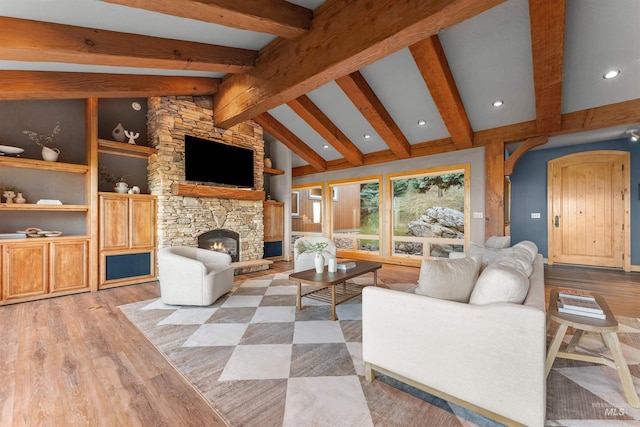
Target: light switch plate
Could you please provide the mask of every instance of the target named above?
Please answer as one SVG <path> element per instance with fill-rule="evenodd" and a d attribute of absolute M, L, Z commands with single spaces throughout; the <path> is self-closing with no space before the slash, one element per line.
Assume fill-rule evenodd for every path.
<path fill-rule="evenodd" d="M 534 219 L 539 219 L 541 218 L 541 214 L 539 213 L 531 213 L 531 218 Z"/>
<path fill-rule="evenodd" d="M 482 219 L 483 217 L 483 212 L 473 212 L 473 218 L 476 219 Z"/>

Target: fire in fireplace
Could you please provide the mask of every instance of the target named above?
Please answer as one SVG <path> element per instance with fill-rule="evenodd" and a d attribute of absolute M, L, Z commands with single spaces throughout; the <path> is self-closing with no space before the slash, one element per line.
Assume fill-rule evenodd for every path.
<path fill-rule="evenodd" d="M 226 253 L 230 255 L 233 262 L 238 262 L 240 258 L 239 234 L 231 230 L 221 229 L 214 230 L 211 230 L 201 234 L 198 238 L 198 247 L 210 250 Z"/>

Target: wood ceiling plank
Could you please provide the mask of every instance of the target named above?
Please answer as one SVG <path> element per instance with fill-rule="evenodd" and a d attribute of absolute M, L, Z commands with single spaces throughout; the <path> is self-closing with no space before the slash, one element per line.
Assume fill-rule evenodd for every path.
<path fill-rule="evenodd" d="M 246 30 L 277 35 L 284 38 L 295 38 L 309 31 L 313 17 L 313 11 L 298 5 L 282 0 L 104 0 L 105 2 L 201 21 Z"/>
<path fill-rule="evenodd" d="M 536 110 L 536 121 L 539 134 L 544 134 L 558 131 L 562 124 L 562 88 L 565 22 L 565 0 L 550 1 L 546 0 L 529 0 L 531 38 Z"/>
<path fill-rule="evenodd" d="M 223 128 L 230 127 L 311 91 L 328 82 L 353 72 L 386 56 L 432 35 L 440 30 L 457 24 L 503 2 L 503 0 L 396 0 L 392 2 L 385 0 L 354 1 L 348 0 L 336 0 L 315 17 L 310 32 L 292 40 L 280 40 L 262 50 L 256 64 L 256 69 L 251 72 L 231 76 L 222 83 L 218 94 L 214 100 L 215 121 Z"/>
<path fill-rule="evenodd" d="M 124 75 L 87 73 L 24 71 L 0 71 L 0 100 L 55 99 L 90 98 L 117 98 L 165 96 L 174 95 L 213 95 L 217 90 L 220 79 L 197 77 L 185 77 L 142 75 Z"/>
<path fill-rule="evenodd" d="M 434 35 L 408 47 L 413 57 L 446 126 L 456 148 L 460 149 L 471 148 L 473 144 L 473 131 L 444 52 L 438 36 Z"/>
<path fill-rule="evenodd" d="M 130 34 L 73 26 L 12 18 L 0 17 L 0 59 L 20 61 L 55 62 L 115 66 L 234 73 L 245 72 L 254 67 L 257 52 L 250 50 Z"/>
<path fill-rule="evenodd" d="M 305 94 L 286 104 L 307 123 L 342 155 L 353 166 L 359 166 L 363 164 L 364 155 L 358 148 Z"/>
<path fill-rule="evenodd" d="M 357 71 L 337 79 L 336 82 L 341 88 L 347 96 L 390 148 L 398 159 L 409 158 L 411 151 L 411 145 L 377 96 L 359 71 Z"/>
<path fill-rule="evenodd" d="M 290 131 L 281 123 L 268 113 L 263 113 L 252 119 L 280 142 L 301 158 L 310 164 L 314 171 L 314 173 L 326 171 L 327 167 L 327 161 L 318 154 L 307 145 L 303 141 Z"/>

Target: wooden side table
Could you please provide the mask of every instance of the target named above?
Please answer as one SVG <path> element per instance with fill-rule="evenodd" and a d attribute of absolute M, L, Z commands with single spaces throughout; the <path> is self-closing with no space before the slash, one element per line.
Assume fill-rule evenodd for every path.
<path fill-rule="evenodd" d="M 632 407 L 640 409 L 640 400 L 634 386 L 630 371 L 622 353 L 617 335 L 618 323 L 606 302 L 600 295 L 594 295 L 596 301 L 604 311 L 607 319 L 600 319 L 558 312 L 557 304 L 558 294 L 557 288 L 550 291 L 549 308 L 547 314 L 547 331 L 552 321 L 559 325 L 548 349 L 546 364 L 546 375 L 548 375 L 556 357 L 603 364 L 616 369 L 623 387 L 627 400 Z M 610 350 L 613 360 L 609 358 L 579 347 L 579 341 L 585 331 L 595 332 L 600 334 L 605 344 Z M 575 333 L 569 343 L 563 351 L 559 351 L 565 334 L 569 326 L 576 329 Z"/>

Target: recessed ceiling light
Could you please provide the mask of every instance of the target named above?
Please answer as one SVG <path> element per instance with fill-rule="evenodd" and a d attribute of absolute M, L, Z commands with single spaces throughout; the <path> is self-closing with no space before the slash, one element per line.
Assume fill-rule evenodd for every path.
<path fill-rule="evenodd" d="M 496 100 L 494 101 L 493 101 L 492 105 L 495 107 L 499 107 L 503 105 L 504 103 L 504 101 L 502 100 Z"/>
<path fill-rule="evenodd" d="M 325 144 L 323 144 L 323 148 L 326 149 L 330 148 L 329 147 L 329 145 Z"/>
<path fill-rule="evenodd" d="M 367 133 L 366 133 L 363 135 L 364 139 L 370 139 L 371 137 L 371 135 Z"/>
<path fill-rule="evenodd" d="M 620 70 L 611 70 L 607 72 L 603 75 L 604 80 L 605 79 L 611 79 L 616 77 L 620 74 Z"/>
<path fill-rule="evenodd" d="M 417 124 L 420 126 L 425 126 L 427 122 L 425 120 L 421 119 L 419 120 L 418 120 Z"/>

